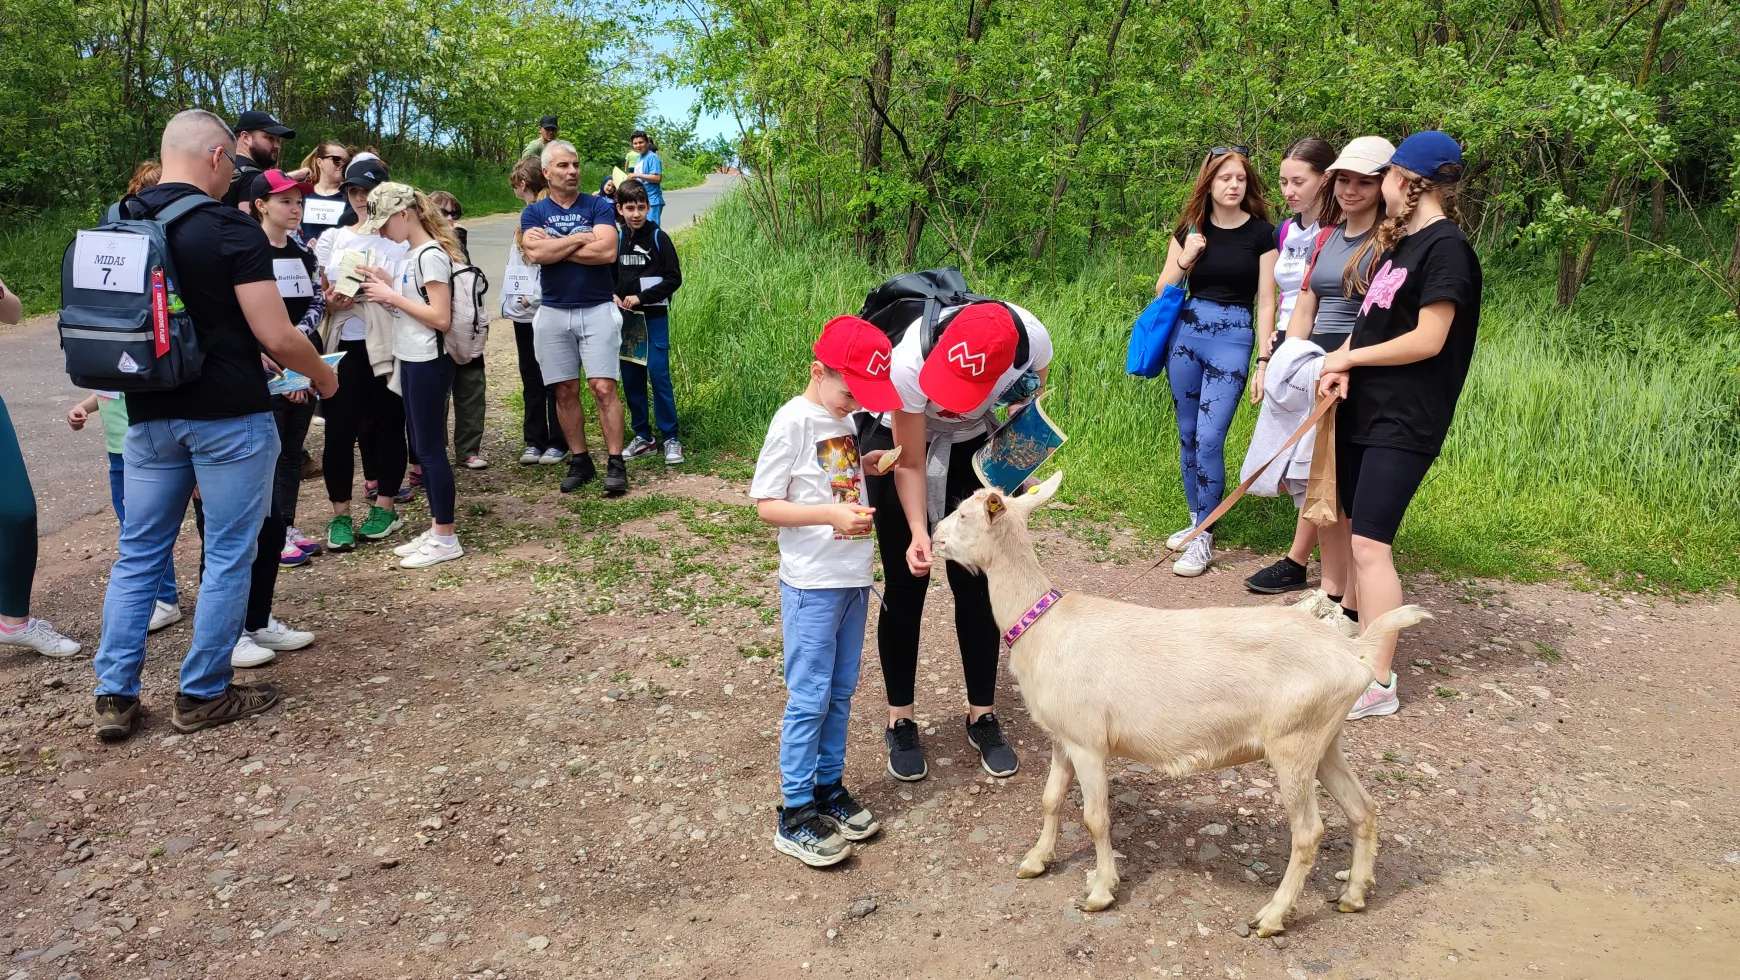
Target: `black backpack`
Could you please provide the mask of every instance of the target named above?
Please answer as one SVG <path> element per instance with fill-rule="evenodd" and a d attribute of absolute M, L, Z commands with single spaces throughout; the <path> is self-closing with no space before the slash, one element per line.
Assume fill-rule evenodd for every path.
<path fill-rule="evenodd" d="M 110 207 L 102 224 L 79 234 L 63 255 L 59 335 L 71 383 L 86 389 L 140 392 L 169 390 L 199 378 L 204 363 L 193 320 L 177 291 L 178 276 L 167 248 L 167 231 L 174 222 L 195 210 L 220 203 L 199 193 L 182 196 L 154 212 L 135 194 Z"/>
<path fill-rule="evenodd" d="M 921 356 L 928 357 L 948 322 L 941 316 L 943 309 L 987 302 L 996 303 L 1001 301 L 972 292 L 957 267 L 943 268 L 896 275 L 869 291 L 859 316 L 876 326 L 888 337 L 892 345 L 898 345 L 914 322 L 922 322 Z M 1024 320 L 1018 312 L 1001 303 L 1005 306 L 1017 328 L 1019 337 L 1014 363 L 1024 365 L 1030 362 L 1030 346 Z"/>

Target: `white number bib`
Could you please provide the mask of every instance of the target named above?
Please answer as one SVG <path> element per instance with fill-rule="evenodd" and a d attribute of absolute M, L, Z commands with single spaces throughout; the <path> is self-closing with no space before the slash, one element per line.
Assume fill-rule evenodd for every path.
<path fill-rule="evenodd" d="M 312 296 L 312 283 L 305 264 L 299 259 L 290 259 L 278 258 L 273 260 L 274 272 L 280 296 L 288 298 L 306 298 Z"/>
<path fill-rule="evenodd" d="M 342 216 L 346 202 L 335 200 L 306 199 L 304 203 L 304 223 L 331 226 L 336 226 Z"/>
<path fill-rule="evenodd" d="M 74 288 L 142 294 L 145 290 L 145 270 L 148 252 L 148 239 L 137 234 L 79 230 L 77 234 L 74 255 Z"/>

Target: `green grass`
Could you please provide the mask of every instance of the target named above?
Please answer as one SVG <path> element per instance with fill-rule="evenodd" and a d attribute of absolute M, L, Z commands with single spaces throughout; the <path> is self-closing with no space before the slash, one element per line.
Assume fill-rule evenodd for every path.
<path fill-rule="evenodd" d="M 1449 442 L 1411 507 L 1396 547 L 1405 561 L 1460 573 L 1521 578 L 1559 577 L 1699 590 L 1731 587 L 1740 573 L 1740 342 L 1710 321 L 1725 310 L 1720 298 L 1674 267 L 1626 265 L 1607 253 L 1573 312 L 1554 312 L 1551 258 L 1517 251 L 1488 260 L 1479 349 Z M 754 456 L 773 411 L 802 389 L 810 345 L 828 315 L 857 310 L 867 289 L 884 278 L 837 241 L 818 236 L 773 243 L 761 237 L 742 202 L 728 200 L 685 237 L 685 285 L 672 322 L 686 445 Z M 1159 538 L 1186 523 L 1167 382 L 1132 379 L 1122 369 L 1130 322 L 1152 293 L 1153 260 L 1101 253 L 1087 260 L 1077 278 L 1050 286 L 992 274 L 974 287 L 1026 305 L 1045 321 L 1058 342 L 1047 409 L 1072 438 L 1055 460 L 1068 473 L 1063 493 L 1083 508 L 1076 516 L 1117 521 Z M 1222 541 L 1276 554 L 1291 538 L 1296 512 L 1285 498 L 1241 502 L 1217 528 Z M 1237 473 L 1257 412 L 1247 404 L 1236 419 L 1228 445 L 1228 469 Z"/>

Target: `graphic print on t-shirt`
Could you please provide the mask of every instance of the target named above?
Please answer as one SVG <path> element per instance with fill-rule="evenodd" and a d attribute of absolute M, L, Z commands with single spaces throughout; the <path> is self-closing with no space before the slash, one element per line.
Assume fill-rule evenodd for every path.
<path fill-rule="evenodd" d="M 1388 311 L 1396 295 L 1408 278 L 1408 269 L 1399 267 L 1392 268 L 1392 263 L 1387 260 L 1372 280 L 1361 308 L 1362 315 L 1375 305 Z"/>
<path fill-rule="evenodd" d="M 816 444 L 817 462 L 827 477 L 835 504 L 860 505 L 864 499 L 861 462 L 854 435 L 844 435 L 820 441 Z M 863 540 L 872 537 L 868 533 L 861 535 L 845 535 L 835 532 L 833 536 L 835 540 Z"/>

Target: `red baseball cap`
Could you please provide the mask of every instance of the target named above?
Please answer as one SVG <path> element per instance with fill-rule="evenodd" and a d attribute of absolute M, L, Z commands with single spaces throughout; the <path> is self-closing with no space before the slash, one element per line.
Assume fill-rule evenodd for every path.
<path fill-rule="evenodd" d="M 889 339 L 878 327 L 856 316 L 842 315 L 828 321 L 812 349 L 817 360 L 842 375 L 854 399 L 865 409 L 872 412 L 886 412 L 902 408 L 903 401 L 890 378 L 892 348 Z"/>
<path fill-rule="evenodd" d="M 298 191 L 305 196 L 314 192 L 314 186 L 307 182 L 293 180 L 280 169 L 271 169 L 258 174 L 254 178 L 250 186 L 250 200 L 262 199 L 278 193 L 294 190 Z"/>
<path fill-rule="evenodd" d="M 966 414 L 980 407 L 994 394 L 999 379 L 1012 365 L 1020 336 L 1008 308 L 996 303 L 976 303 L 961 309 L 947 326 L 923 366 L 919 377 L 920 385 L 926 396 L 947 411 L 957 414 Z"/>

